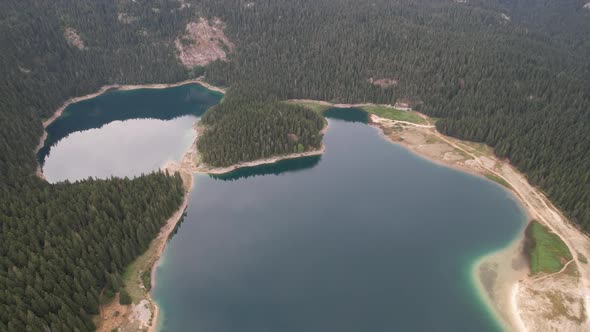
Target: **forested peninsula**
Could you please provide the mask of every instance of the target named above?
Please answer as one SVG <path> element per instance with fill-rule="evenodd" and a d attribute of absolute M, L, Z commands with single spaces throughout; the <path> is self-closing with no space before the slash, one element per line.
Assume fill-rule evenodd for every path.
<path fill-rule="evenodd" d="M 203 130 L 202 136 L 197 140 L 197 148 L 201 155 L 202 161 L 208 165 L 216 167 L 224 167 L 246 161 L 268 158 L 274 156 L 295 153 L 302 153 L 320 149 L 323 136 L 320 132 L 324 126 L 324 118 L 316 112 L 301 106 L 278 102 L 271 102 L 261 103 L 254 100 L 244 100 L 234 97 L 219 104 L 204 115 L 199 123 Z"/>
<path fill-rule="evenodd" d="M 287 99 L 314 99 L 345 103 L 368 102 L 390 104 L 401 101 L 438 120 L 435 126 L 444 134 L 491 145 L 499 157 L 506 158 L 547 194 L 572 222 L 588 232 L 590 228 L 590 67 L 590 15 L 582 2 L 570 0 L 557 4 L 547 0 L 483 1 L 434 1 L 272 0 L 133 1 L 9 0 L 0 3 L 0 129 L 0 331 L 93 331 L 92 315 L 98 314 L 98 303 L 110 299 L 121 287 L 120 271 L 144 250 L 184 199 L 181 178 L 159 172 L 132 179 L 89 180 L 51 185 L 35 176 L 37 164 L 34 151 L 43 131 L 42 122 L 69 98 L 95 92 L 103 85 L 116 84 L 173 83 L 204 75 L 208 83 L 229 88 L 224 100 L 203 117 L 204 132 L 198 144 L 206 163 L 219 166 L 287 153 L 312 150 L 321 144 L 322 116 L 303 108 L 278 102 Z M 225 56 L 203 63 L 183 57 L 196 42 L 191 33 L 204 27 L 215 31 L 216 41 Z"/>

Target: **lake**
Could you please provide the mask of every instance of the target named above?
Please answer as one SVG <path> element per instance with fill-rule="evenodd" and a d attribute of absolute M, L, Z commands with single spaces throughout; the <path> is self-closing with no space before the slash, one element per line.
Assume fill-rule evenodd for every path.
<path fill-rule="evenodd" d="M 525 221 L 524 212 L 510 193 L 490 181 L 434 164 L 386 140 L 375 128 L 368 126 L 366 113 L 353 109 L 334 109 L 327 112 L 329 127 L 324 139 L 326 150 L 325 155 L 284 161 L 275 164 L 243 169 L 221 176 L 197 175 L 184 220 L 166 248 L 156 274 L 157 283 L 153 295 L 161 310 L 159 329 L 163 331 L 266 332 L 387 331 L 499 331 L 502 327 L 481 298 L 473 279 L 472 268 L 477 259 L 510 243 L 521 231 Z M 149 132 L 159 137 L 168 129 L 179 125 L 165 122 L 199 114 L 179 111 L 176 116 L 164 119 L 162 115 L 194 103 L 201 103 L 201 111 L 219 101 L 219 96 L 204 94 L 204 100 L 185 100 L 187 86 L 162 90 L 115 91 L 97 98 L 125 100 L 125 109 L 139 117 L 163 121 L 159 131 L 154 124 L 147 124 L 143 133 L 140 125 L 132 130 L 139 136 Z M 52 161 L 67 164 L 80 159 L 79 152 L 98 159 L 109 157 L 104 153 L 119 148 L 119 140 L 98 139 L 84 152 L 73 149 L 58 153 L 59 146 L 77 138 L 76 132 L 99 135 L 111 125 L 131 128 L 130 118 L 101 121 L 80 131 L 74 123 L 83 122 L 97 109 L 92 98 L 84 108 L 80 103 L 71 105 L 81 120 L 72 121 L 72 130 L 64 123 L 59 132 L 62 137 L 49 151 L 44 168 Z M 86 173 L 91 176 L 126 174 L 135 167 L 136 156 L 131 150 L 126 157 L 129 163 L 112 163 L 106 173 L 101 166 Z M 154 160 L 164 160 L 186 147 L 184 137 L 177 137 L 153 149 Z M 163 99 L 145 115 L 135 107 L 146 109 L 143 100 L 154 94 Z M 81 176 L 72 168 L 59 178 L 73 180 Z M 114 101 L 99 108 L 99 114 L 121 106 Z"/>
<path fill-rule="evenodd" d="M 124 91 L 110 91 L 97 97 L 72 104 L 65 109 L 62 115 L 46 128 L 48 135 L 44 145 L 37 154 L 37 158 L 43 169 L 43 173 L 50 183 L 66 180 L 74 181 L 90 177 L 99 178 L 135 176 L 157 170 L 168 160 L 179 160 L 194 139 L 192 125 L 208 108 L 218 103 L 223 95 L 206 89 L 198 84 L 189 84 L 165 89 L 143 89 Z"/>

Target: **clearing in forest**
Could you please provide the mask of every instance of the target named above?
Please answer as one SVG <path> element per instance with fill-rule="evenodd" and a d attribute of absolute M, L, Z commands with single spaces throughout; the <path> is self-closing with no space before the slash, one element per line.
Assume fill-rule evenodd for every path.
<path fill-rule="evenodd" d="M 235 46 L 224 34 L 225 25 L 219 18 L 215 18 L 210 21 L 203 18 L 196 22 L 187 23 L 185 34 L 176 39 L 175 43 L 178 53 L 179 59 L 184 66 L 190 69 L 205 66 L 210 63 L 217 60 L 227 61 L 227 55 L 234 50 Z"/>

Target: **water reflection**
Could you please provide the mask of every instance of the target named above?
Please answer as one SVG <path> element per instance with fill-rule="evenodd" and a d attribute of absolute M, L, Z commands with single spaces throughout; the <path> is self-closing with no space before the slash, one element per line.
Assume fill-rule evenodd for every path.
<path fill-rule="evenodd" d="M 252 177 L 268 175 L 276 175 L 276 176 L 287 173 L 299 172 L 300 171 L 312 168 L 318 164 L 322 158 L 319 154 L 318 156 L 312 156 L 301 158 L 283 160 L 276 163 L 251 167 L 241 168 L 228 173 L 217 175 L 210 175 L 211 178 L 226 181 L 233 181 Z"/>
<path fill-rule="evenodd" d="M 188 115 L 199 117 L 208 109 L 219 102 L 222 96 L 221 94 L 208 90 L 198 84 L 188 84 L 181 86 L 164 89 L 142 89 L 126 91 L 110 91 L 97 97 L 72 104 L 65 109 L 62 115 L 46 129 L 48 136 L 43 147 L 37 154 L 37 158 L 42 168 L 52 147 L 72 133 L 98 128 L 114 121 L 123 121 L 133 119 L 146 119 L 169 120 Z"/>
<path fill-rule="evenodd" d="M 332 108 L 323 112 L 323 115 L 328 118 L 342 120 L 353 123 L 358 122 L 367 124 L 369 119 L 368 113 L 360 109 L 356 108 Z"/>
<path fill-rule="evenodd" d="M 193 141 L 193 131 L 192 126 L 198 117 L 188 115 L 171 120 L 141 119 L 122 121 L 114 121 L 98 129 L 92 129 L 74 133 L 61 140 L 51 149 L 51 153 L 47 156 L 43 171 L 48 181 L 52 183 L 65 180 L 75 181 L 90 177 L 107 178 L 112 176 L 123 177 L 131 177 L 157 170 L 166 162 L 170 160 L 179 160 Z"/>

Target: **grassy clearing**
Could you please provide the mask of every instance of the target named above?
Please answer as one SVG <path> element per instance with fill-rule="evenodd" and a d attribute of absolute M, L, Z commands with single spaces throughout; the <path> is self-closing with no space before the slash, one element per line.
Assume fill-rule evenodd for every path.
<path fill-rule="evenodd" d="M 152 242 L 148 250 L 129 265 L 124 272 L 122 277 L 125 289 L 130 296 L 133 303 L 137 303 L 146 298 L 148 292 L 151 286 L 151 270 L 153 265 L 158 258 L 156 252 L 157 246 L 154 244 L 161 239 L 157 239 Z"/>
<path fill-rule="evenodd" d="M 321 114 L 322 113 L 328 109 L 332 107 L 329 106 L 320 104 L 321 103 L 311 102 L 292 101 L 288 101 L 286 102 L 290 104 L 299 105 L 305 107 L 314 111 Z"/>
<path fill-rule="evenodd" d="M 486 172 L 485 177 L 509 189 L 512 189 L 512 187 L 507 181 L 500 177 L 492 173 L 487 173 Z"/>
<path fill-rule="evenodd" d="M 531 271 L 533 275 L 541 272 L 548 273 L 552 273 L 559 272 L 567 262 L 572 259 L 572 255 L 563 241 L 547 227 L 536 221 L 532 221 L 527 228 L 526 233 L 526 238 L 525 251 L 529 259 Z"/>
<path fill-rule="evenodd" d="M 427 125 L 427 121 L 414 112 L 410 111 L 404 111 L 393 108 L 382 106 L 365 106 L 361 108 L 369 113 L 374 114 L 380 117 L 389 119 L 393 120 L 404 121 L 410 122 L 418 124 Z"/>
<path fill-rule="evenodd" d="M 124 272 L 122 277 L 125 289 L 131 298 L 133 304 L 147 298 L 148 293 L 151 289 L 151 274 L 152 268 L 158 259 L 159 259 L 158 250 L 162 240 L 160 237 L 156 237 L 150 244 L 149 248 L 140 256 L 129 265 L 127 267 Z M 170 239 L 178 230 L 186 215 L 186 210 L 183 214 L 173 230 L 169 235 L 168 239 Z M 184 180 L 184 184 L 192 182 Z"/>

